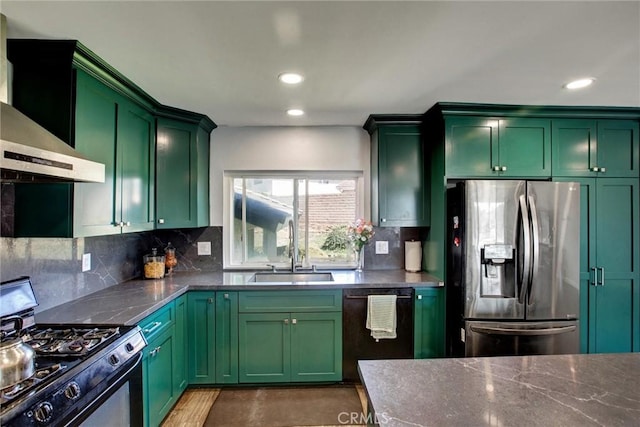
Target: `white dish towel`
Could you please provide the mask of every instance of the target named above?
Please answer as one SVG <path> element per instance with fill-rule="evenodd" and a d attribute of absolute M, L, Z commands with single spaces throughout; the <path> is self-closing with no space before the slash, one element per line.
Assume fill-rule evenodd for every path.
<path fill-rule="evenodd" d="M 377 342 L 381 339 L 396 339 L 396 307 L 397 295 L 368 295 L 368 304 L 366 324 L 366 328 L 371 330 L 371 335 Z"/>

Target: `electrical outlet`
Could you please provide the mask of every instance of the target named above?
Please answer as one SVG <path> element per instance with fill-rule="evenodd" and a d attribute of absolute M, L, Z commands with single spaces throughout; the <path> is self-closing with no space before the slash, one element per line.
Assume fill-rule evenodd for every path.
<path fill-rule="evenodd" d="M 90 271 L 91 269 L 91 254 L 89 253 L 84 253 L 82 257 L 82 272 Z"/>
<path fill-rule="evenodd" d="M 200 255 L 211 255 L 211 242 L 197 242 L 197 254 Z"/>
<path fill-rule="evenodd" d="M 378 254 L 389 254 L 388 241 L 376 241 L 375 244 L 375 253 Z"/>

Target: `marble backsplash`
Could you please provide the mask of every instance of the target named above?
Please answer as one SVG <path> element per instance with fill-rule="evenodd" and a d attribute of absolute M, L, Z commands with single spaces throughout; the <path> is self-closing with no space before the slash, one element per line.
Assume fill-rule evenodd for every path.
<path fill-rule="evenodd" d="M 10 280 L 22 276 L 30 276 L 39 305 L 35 311 L 38 312 L 131 279 L 142 277 L 142 256 L 150 252 L 152 247 L 158 247 L 161 251 L 170 241 L 175 248 L 179 263 L 175 270 L 218 271 L 222 270 L 222 227 L 208 227 L 194 229 L 164 230 L 108 236 L 103 236 L 80 238 L 0 238 L 0 281 Z M 197 241 L 210 241 L 212 246 L 212 254 L 208 256 L 197 256 Z M 82 272 L 82 257 L 84 253 L 91 253 L 91 271 Z"/>
<path fill-rule="evenodd" d="M 39 305 L 35 311 L 38 312 L 129 280 L 142 277 L 142 257 L 156 247 L 162 252 L 169 242 L 175 247 L 178 261 L 177 271 L 219 271 L 223 270 L 222 249 L 222 227 L 207 227 L 194 229 L 160 230 L 138 233 L 80 238 L 0 238 L 0 282 L 23 276 L 30 276 Z M 372 270 L 404 269 L 404 240 L 423 240 L 421 228 L 376 228 L 375 240 L 365 248 L 364 268 Z M 198 241 L 211 241 L 212 255 L 202 256 L 197 255 Z M 375 242 L 379 240 L 389 241 L 389 255 L 375 255 Z M 82 257 L 84 253 L 91 253 L 91 271 L 82 272 Z"/>

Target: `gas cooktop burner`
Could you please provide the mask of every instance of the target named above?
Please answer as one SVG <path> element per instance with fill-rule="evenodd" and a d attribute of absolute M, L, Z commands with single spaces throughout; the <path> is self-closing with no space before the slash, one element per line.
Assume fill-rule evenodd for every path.
<path fill-rule="evenodd" d="M 115 336 L 119 335 L 119 328 L 103 328 L 81 329 L 74 328 L 66 329 L 57 329 L 49 328 L 41 330 L 37 330 L 26 337 L 25 342 L 33 348 L 38 354 L 49 355 L 80 356 L 86 354 L 99 345 Z"/>
<path fill-rule="evenodd" d="M 11 400 L 24 395 L 35 388 L 40 383 L 56 376 L 62 373 L 66 366 L 59 364 L 55 364 L 45 368 L 37 369 L 34 375 L 16 384 L 12 385 L 0 390 L 0 404 L 4 405 Z"/>

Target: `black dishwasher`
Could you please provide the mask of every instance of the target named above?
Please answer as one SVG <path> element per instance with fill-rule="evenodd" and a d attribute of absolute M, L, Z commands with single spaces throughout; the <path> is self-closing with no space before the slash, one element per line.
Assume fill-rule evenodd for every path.
<path fill-rule="evenodd" d="M 413 310 L 414 288 L 358 288 L 356 289 L 344 289 L 343 294 L 343 380 L 350 382 L 359 382 L 360 380 L 357 368 L 357 360 L 414 358 L 413 319 Z M 397 339 L 381 339 L 377 342 L 371 335 L 371 331 L 366 326 L 368 299 L 368 295 L 390 295 L 391 293 L 397 295 L 397 303 L 396 307 L 397 317 L 396 327 Z"/>

